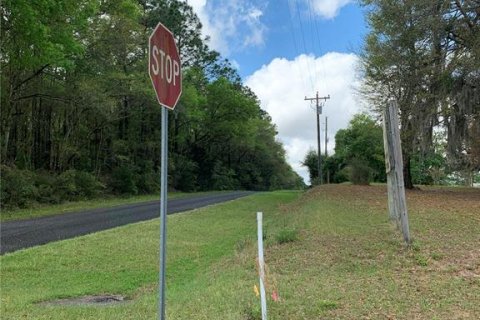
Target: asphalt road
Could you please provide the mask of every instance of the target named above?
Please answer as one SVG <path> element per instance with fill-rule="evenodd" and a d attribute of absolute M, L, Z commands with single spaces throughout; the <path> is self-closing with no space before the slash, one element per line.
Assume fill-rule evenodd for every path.
<path fill-rule="evenodd" d="M 159 217 L 159 201 L 150 201 L 141 203 L 89 210 L 80 212 L 66 213 L 45 217 L 1 223 L 0 230 L 0 254 L 11 252 L 24 248 L 45 244 L 51 242 L 75 237 L 132 223 L 152 219 Z M 190 210 L 235 199 L 252 194 L 252 192 L 242 191 L 235 191 L 226 193 L 212 194 L 179 199 L 168 200 L 167 210 L 168 214 Z"/>

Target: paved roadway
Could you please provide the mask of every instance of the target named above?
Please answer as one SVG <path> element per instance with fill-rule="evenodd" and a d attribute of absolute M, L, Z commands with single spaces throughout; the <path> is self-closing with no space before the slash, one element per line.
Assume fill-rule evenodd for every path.
<path fill-rule="evenodd" d="M 11 252 L 21 249 L 79 236 L 124 225 L 131 223 L 152 219 L 159 217 L 159 200 L 140 203 L 89 210 L 80 212 L 66 213 L 45 217 L 1 223 L 0 230 L 0 254 Z M 168 214 L 185 211 L 235 199 L 252 194 L 252 192 L 244 191 L 237 191 L 233 192 L 213 194 L 168 200 L 167 210 Z"/>

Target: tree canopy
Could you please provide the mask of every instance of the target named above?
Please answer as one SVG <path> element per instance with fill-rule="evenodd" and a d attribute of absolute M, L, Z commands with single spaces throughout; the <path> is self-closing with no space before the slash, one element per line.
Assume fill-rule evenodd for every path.
<path fill-rule="evenodd" d="M 407 187 L 412 187 L 411 162 L 414 156 L 424 159 L 430 157 L 434 151 L 434 130 L 441 130 L 445 132 L 447 147 L 448 164 L 451 170 L 465 171 L 469 174 L 480 169 L 476 144 L 479 140 L 480 110 L 479 88 L 480 78 L 480 44 L 478 35 L 480 30 L 479 1 L 437 1 L 417 0 L 401 1 L 367 0 L 361 2 L 368 9 L 367 20 L 370 26 L 370 31 L 366 39 L 362 57 L 364 81 L 363 92 L 368 101 L 379 111 L 385 106 L 387 100 L 393 98 L 398 102 L 400 111 L 401 133 L 403 151 L 405 182 Z"/>
<path fill-rule="evenodd" d="M 48 0 L 44 1 L 6 0 L 1 3 L 1 125 L 2 205 L 27 205 L 23 200 L 30 198 L 43 202 L 56 202 L 71 198 L 87 197 L 102 192 L 125 193 L 148 193 L 158 190 L 160 126 L 160 107 L 156 100 L 147 71 L 148 36 L 159 21 L 173 31 L 180 50 L 184 73 L 183 95 L 175 111 L 171 112 L 169 126 L 170 165 L 169 186 L 177 190 L 244 189 L 264 190 L 302 187 L 303 182 L 287 163 L 283 147 L 276 139 L 276 130 L 269 116 L 260 108 L 258 100 L 249 88 L 244 86 L 234 68 L 216 52 L 208 49 L 208 39 L 202 38 L 200 21 L 186 1 L 174 0 Z"/>

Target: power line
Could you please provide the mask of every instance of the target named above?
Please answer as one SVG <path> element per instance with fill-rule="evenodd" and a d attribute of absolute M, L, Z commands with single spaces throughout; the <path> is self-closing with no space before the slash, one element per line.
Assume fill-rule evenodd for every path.
<path fill-rule="evenodd" d="M 312 72 L 311 68 L 308 67 L 308 61 L 307 48 L 305 39 L 305 35 L 302 20 L 299 6 L 298 1 L 296 1 L 296 5 L 300 27 L 301 34 L 303 43 L 304 50 L 306 57 L 306 61 L 311 88 L 313 91 L 314 86 L 311 72 Z"/>
<path fill-rule="evenodd" d="M 295 10 L 293 5 L 292 0 L 288 0 L 288 8 L 290 19 L 289 21 L 290 23 L 295 50 L 295 56 L 299 56 L 300 54 L 298 47 L 295 29 L 293 22 L 294 18 L 293 19 L 294 14 L 291 12 Z M 299 63 L 297 67 L 296 63 L 295 65 L 298 69 L 300 75 L 305 74 L 305 73 L 302 67 L 302 63 Z M 301 77 L 302 81 L 302 86 L 305 92 L 307 86 L 303 77 Z M 308 64 L 307 66 L 307 71 L 308 69 Z"/>
<path fill-rule="evenodd" d="M 315 43 L 318 47 L 319 54 L 322 50 L 321 39 L 319 30 L 318 21 L 314 16 L 314 8 L 312 2 L 312 0 L 308 0 L 309 5 L 312 19 L 312 23 L 314 27 L 314 33 L 313 31 L 314 38 L 316 35 L 316 39 L 314 39 L 313 43 Z M 325 70 L 325 68 L 323 60 L 320 60 L 320 67 L 321 79 L 326 79 Z M 327 92 L 329 91 L 328 86 L 328 82 L 322 80 L 322 84 L 325 84 L 325 88 Z"/>

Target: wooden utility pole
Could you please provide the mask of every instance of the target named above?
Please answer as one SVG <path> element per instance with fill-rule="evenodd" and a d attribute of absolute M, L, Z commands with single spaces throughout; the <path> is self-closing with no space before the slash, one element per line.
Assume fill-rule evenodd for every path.
<path fill-rule="evenodd" d="M 383 119 L 384 146 L 385 152 L 385 158 L 387 178 L 389 215 L 391 220 L 395 222 L 397 226 L 402 232 L 404 240 L 407 244 L 411 244 L 408 216 L 405 193 L 405 189 L 403 175 L 403 164 L 399 126 L 398 117 L 398 113 L 396 101 L 391 100 L 384 110 Z"/>
<path fill-rule="evenodd" d="M 327 159 L 328 155 L 328 118 L 326 115 L 325 120 L 325 156 Z M 326 167 L 326 183 L 329 184 L 330 184 L 330 173 L 328 167 Z"/>
<path fill-rule="evenodd" d="M 327 101 L 325 100 L 330 99 L 329 95 L 325 97 L 319 97 L 319 95 L 317 91 L 316 96 L 317 97 L 309 98 L 305 97 L 304 101 L 305 100 L 311 101 L 315 100 L 316 101 L 316 105 L 317 125 L 317 147 L 318 159 L 317 163 L 319 179 L 319 184 L 322 184 L 322 175 L 321 156 L 321 152 L 320 131 L 320 116 L 322 112 L 322 106 L 320 103 L 321 100 Z"/>
<path fill-rule="evenodd" d="M 328 138 L 327 134 L 328 126 L 328 118 L 326 115 L 325 120 L 325 156 L 328 157 L 328 152 L 327 148 L 328 144 Z"/>

